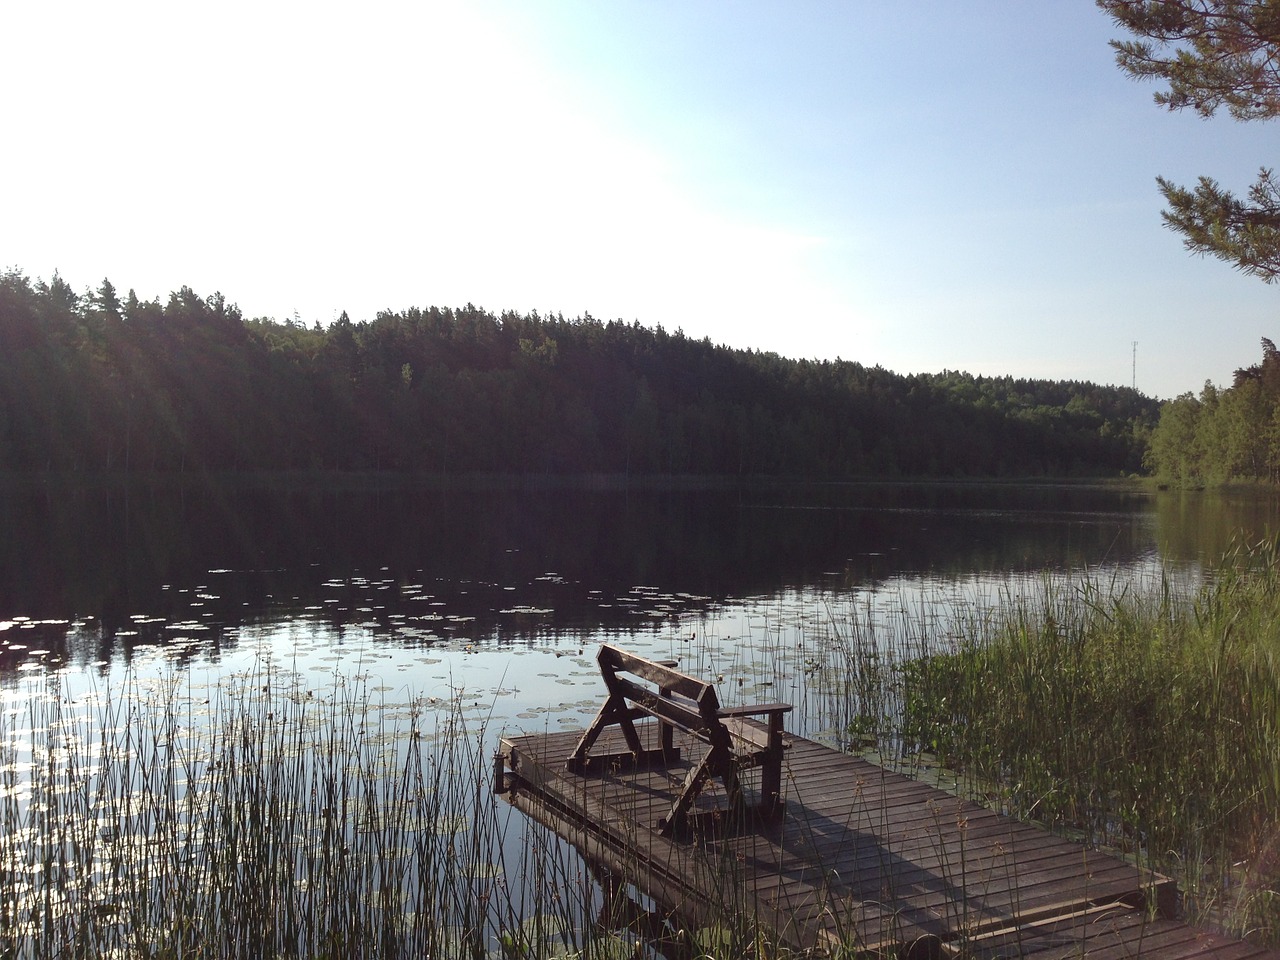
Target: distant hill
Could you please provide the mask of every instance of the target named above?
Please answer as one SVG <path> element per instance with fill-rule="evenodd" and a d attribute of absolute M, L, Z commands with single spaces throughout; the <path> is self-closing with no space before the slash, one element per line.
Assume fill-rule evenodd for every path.
<path fill-rule="evenodd" d="M 1054 477 L 1115 475 L 1139 470 L 1160 404 L 1131 389 L 1082 383 L 979 377 L 957 372 L 906 376 L 848 361 L 809 361 L 729 348 L 655 328 L 591 318 L 490 313 L 477 307 L 413 309 L 354 323 L 344 314 L 328 328 L 246 318 L 220 294 L 202 298 L 184 286 L 163 303 L 119 296 L 111 283 L 79 296 L 61 278 L 36 283 L 14 270 L 0 276 L 0 469 L 17 471 L 140 472 L 309 469 L 406 471 L 418 473 L 582 473 L 773 476 L 833 479 L 859 477 Z"/>

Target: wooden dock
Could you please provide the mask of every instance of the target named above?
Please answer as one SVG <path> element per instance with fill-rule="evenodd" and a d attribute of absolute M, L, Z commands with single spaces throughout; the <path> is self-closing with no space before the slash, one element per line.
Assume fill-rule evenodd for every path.
<path fill-rule="evenodd" d="M 1270 951 L 1175 921 L 1176 891 L 1170 881 L 1141 872 L 1129 863 L 1003 816 L 859 758 L 792 736 L 783 768 L 784 815 L 757 823 L 730 814 L 721 792 L 706 790 L 683 828 L 666 837 L 657 828 L 702 746 L 691 738 L 677 739 L 681 759 L 666 764 L 636 765 L 616 727 L 600 737 L 597 757 L 585 771 L 569 773 L 565 763 L 583 731 L 505 737 L 501 749 L 508 771 L 501 784 L 511 804 L 573 843 L 588 858 L 654 901 L 659 911 L 687 924 L 708 925 L 725 915 L 752 916 L 788 946 L 820 953 L 851 948 L 865 956 L 1093 958 L 1280 958 L 1280 951 Z M 658 723 L 637 724 L 647 746 L 659 747 Z"/>

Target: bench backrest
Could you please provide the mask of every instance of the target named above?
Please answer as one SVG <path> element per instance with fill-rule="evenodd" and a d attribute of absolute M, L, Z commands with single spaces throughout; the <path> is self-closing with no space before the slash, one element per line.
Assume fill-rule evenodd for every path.
<path fill-rule="evenodd" d="M 615 647 L 603 645 L 598 656 L 602 674 L 611 693 L 630 701 L 654 716 L 683 729 L 697 733 L 707 733 L 723 726 L 718 716 L 719 704 L 714 685 L 697 679 L 677 670 L 673 666 L 639 657 Z M 647 687 L 632 680 L 623 673 L 638 677 L 654 685 L 656 689 Z"/>

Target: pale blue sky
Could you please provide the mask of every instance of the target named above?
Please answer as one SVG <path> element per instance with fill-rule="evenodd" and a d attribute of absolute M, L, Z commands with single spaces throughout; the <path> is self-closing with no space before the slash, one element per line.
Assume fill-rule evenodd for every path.
<path fill-rule="evenodd" d="M 616 318 L 795 357 L 845 358 L 906 373 L 947 369 L 1128 384 L 1136 339 L 1138 388 L 1168 398 L 1260 359 L 1259 337 L 1272 336 L 1280 290 L 1188 253 L 1160 221 L 1156 174 L 1187 183 L 1206 173 L 1242 191 L 1275 156 L 1280 127 L 1166 114 L 1150 102 L 1155 87 L 1122 77 L 1106 44 L 1117 32 L 1089 0 L 977 2 L 692 2 L 688 0 L 426 0 L 338 5 L 235 0 L 202 6 L 133 0 L 115 4 L 51 1 L 11 7 L 0 46 L 0 87 L 11 95 L 0 173 L 9 190 L 0 224 L 0 263 L 46 279 L 56 270 L 78 290 L 108 278 L 148 299 L 185 284 L 206 295 L 220 289 L 248 315 L 330 322 L 344 308 L 355 320 L 410 306 L 463 305 Z"/>

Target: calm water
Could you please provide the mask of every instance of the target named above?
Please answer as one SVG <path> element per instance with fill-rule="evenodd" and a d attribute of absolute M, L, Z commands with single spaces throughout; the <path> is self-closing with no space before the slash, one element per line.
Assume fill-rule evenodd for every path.
<path fill-rule="evenodd" d="M 933 622 L 944 632 L 956 611 L 996 602 L 1049 574 L 1149 581 L 1163 568 L 1194 576 L 1201 563 L 1225 550 L 1237 529 L 1255 537 L 1278 525 L 1275 498 L 1166 494 L 1119 487 L 859 484 L 649 492 L 569 489 L 456 491 L 248 491 L 29 489 L 8 492 L 0 511 L 0 685 L 57 668 L 71 682 L 111 683 L 123 670 L 188 671 L 201 682 L 268 663 L 318 681 L 346 671 L 369 676 L 382 694 L 406 690 L 445 699 L 471 698 L 509 728 L 582 723 L 600 694 L 591 656 L 601 640 L 682 659 L 686 668 L 726 677 L 730 697 L 799 695 L 796 679 L 833 627 L 853 616 L 892 635 L 904 620 Z M 801 709 L 794 721 L 813 734 L 814 722 Z"/>

